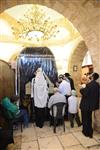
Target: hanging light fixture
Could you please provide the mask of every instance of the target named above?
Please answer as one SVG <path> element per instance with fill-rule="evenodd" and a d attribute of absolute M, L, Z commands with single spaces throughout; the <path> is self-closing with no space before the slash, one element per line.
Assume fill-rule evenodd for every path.
<path fill-rule="evenodd" d="M 52 20 L 43 10 L 44 9 L 42 9 L 37 6 L 33 6 L 24 14 L 23 18 L 19 19 L 17 22 L 19 26 L 18 27 L 18 28 L 13 26 L 12 28 L 13 32 L 14 36 L 15 34 L 16 39 L 23 39 L 33 41 L 48 40 L 52 37 L 54 36 L 55 38 L 56 33 L 59 32 L 56 24 Z"/>

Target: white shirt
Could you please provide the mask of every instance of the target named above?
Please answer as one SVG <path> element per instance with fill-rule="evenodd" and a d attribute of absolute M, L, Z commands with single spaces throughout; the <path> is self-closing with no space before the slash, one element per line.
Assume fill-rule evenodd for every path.
<path fill-rule="evenodd" d="M 73 113 L 74 114 L 78 112 L 78 100 L 76 96 L 70 96 L 68 99 L 68 111 L 69 113 Z"/>
<path fill-rule="evenodd" d="M 69 82 L 65 80 L 63 80 L 60 84 L 58 88 L 60 92 L 64 95 L 68 95 L 68 97 L 71 93 L 71 89 L 70 82 Z"/>

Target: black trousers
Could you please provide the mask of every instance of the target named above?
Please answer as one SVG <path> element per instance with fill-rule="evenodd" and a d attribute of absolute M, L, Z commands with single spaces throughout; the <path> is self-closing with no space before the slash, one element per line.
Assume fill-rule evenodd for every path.
<path fill-rule="evenodd" d="M 45 118 L 45 108 L 41 108 L 35 107 L 35 116 L 36 126 L 42 128 L 44 124 Z"/>
<path fill-rule="evenodd" d="M 88 137 L 92 137 L 93 135 L 92 121 L 92 111 L 88 111 L 84 110 L 85 111 L 81 110 L 82 120 L 83 130 L 82 131 L 84 135 Z"/>
<path fill-rule="evenodd" d="M 65 112 L 65 117 L 64 115 L 65 120 L 66 120 L 70 119 L 68 117 L 68 100 L 69 96 L 67 95 L 65 95 L 66 99 L 66 103 Z"/>
<path fill-rule="evenodd" d="M 70 113 L 68 115 L 71 127 L 74 127 L 74 118 L 78 126 L 81 126 L 81 123 L 78 113 L 74 114 Z"/>
<path fill-rule="evenodd" d="M 35 122 L 35 109 L 34 102 L 34 98 L 31 98 L 31 102 L 30 109 L 31 111 L 30 116 L 30 120 L 31 122 Z"/>

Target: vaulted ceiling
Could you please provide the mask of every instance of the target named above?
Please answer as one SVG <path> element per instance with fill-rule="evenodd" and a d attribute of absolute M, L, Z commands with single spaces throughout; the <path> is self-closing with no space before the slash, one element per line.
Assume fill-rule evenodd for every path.
<path fill-rule="evenodd" d="M 61 44 L 63 45 L 79 37 L 80 37 L 80 35 L 79 33 L 74 27 L 65 17 L 53 10 L 49 8 L 40 5 L 24 4 L 26 5 L 21 5 L 8 9 L 5 11 L 0 15 L 1 21 L 0 23 L 2 27 L 1 27 L 0 31 L 1 41 L 8 42 L 18 43 L 26 45 L 61 45 Z M 48 38 L 38 38 L 39 35 L 35 35 L 37 36 L 37 40 L 34 36 L 32 39 L 32 34 L 30 38 L 26 38 L 23 36 L 20 38 L 18 37 L 26 32 L 27 36 L 28 36 L 29 31 L 30 33 L 36 31 L 40 32 L 41 29 L 44 34 L 45 31 L 46 36 L 51 36 Z M 3 28 L 5 24 L 5 29 L 3 29 Z M 34 10 L 37 9 L 36 11 Z M 36 26 L 35 28 L 33 27 Z M 24 28 L 26 29 L 21 29 Z M 30 14 L 29 12 L 30 10 Z"/>
<path fill-rule="evenodd" d="M 77 47 L 78 43 L 83 40 L 80 34 L 70 21 L 62 15 L 54 10 L 47 7 L 46 6 L 29 4 L 25 4 L 23 5 L 18 5 L 6 10 L 2 13 L 0 15 L 0 39 L 1 43 L 0 54 L 1 59 L 5 60 L 6 61 L 11 61 L 17 58 L 15 57 L 18 56 L 21 50 L 25 47 L 29 46 L 33 47 L 40 46 L 46 46 L 50 48 L 54 55 L 58 64 L 66 64 L 63 69 L 67 69 L 67 64 L 68 58 L 70 55 L 71 51 Z"/>

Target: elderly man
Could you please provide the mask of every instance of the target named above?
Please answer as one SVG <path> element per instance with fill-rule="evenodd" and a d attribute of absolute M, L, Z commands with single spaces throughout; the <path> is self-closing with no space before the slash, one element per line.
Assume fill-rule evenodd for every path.
<path fill-rule="evenodd" d="M 49 125 L 53 125 L 52 113 L 51 109 L 52 105 L 53 105 L 60 102 L 66 103 L 66 97 L 61 93 L 60 92 L 58 88 L 54 88 L 54 95 L 51 96 L 48 103 L 48 107 L 50 110 L 50 120 L 51 124 Z"/>
<path fill-rule="evenodd" d="M 54 88 L 54 95 L 51 96 L 48 103 L 48 108 L 51 108 L 53 104 L 60 103 L 58 102 L 62 102 L 66 103 L 66 97 L 62 94 L 60 92 L 58 88 Z M 51 115 L 51 110 L 50 113 Z"/>

